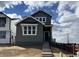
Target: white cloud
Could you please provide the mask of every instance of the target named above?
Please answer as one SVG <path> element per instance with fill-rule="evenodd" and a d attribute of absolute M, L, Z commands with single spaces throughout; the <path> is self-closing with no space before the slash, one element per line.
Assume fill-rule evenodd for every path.
<path fill-rule="evenodd" d="M 57 2 L 55 1 L 51 2 L 53 1 L 48 2 L 50 1 L 47 2 L 43 1 L 24 1 L 25 5 L 32 6 L 30 7 L 35 7 L 40 8 L 38 7 L 50 6 L 50 7 L 55 3 Z"/>
<path fill-rule="evenodd" d="M 79 18 L 79 7 L 77 7 L 75 13 Z"/>
<path fill-rule="evenodd" d="M 24 4 L 29 6 L 28 7 L 25 11 L 26 12 L 31 12 L 35 9 L 38 10 L 44 7 L 49 7 L 53 6 L 54 3 L 56 3 L 56 1 L 47 1 L 49 2 L 43 1 L 24 1 Z"/>
<path fill-rule="evenodd" d="M 5 7 L 9 8 L 12 7 L 13 9 L 13 5 L 18 5 L 22 3 L 21 1 L 10 1 L 5 3 Z"/>
<path fill-rule="evenodd" d="M 5 2 L 0 2 L 0 11 L 3 11 L 5 8 Z"/>
<path fill-rule="evenodd" d="M 63 33 L 59 31 L 54 31 L 54 33 L 52 33 L 54 39 L 55 38 L 56 38 L 56 42 L 61 43 L 67 43 L 67 39 L 66 34 Z"/>
<path fill-rule="evenodd" d="M 71 8 L 71 10 L 74 9 L 79 6 L 79 2 L 77 1 L 63 1 L 59 2 L 59 4 L 58 9 L 57 7 L 59 14 L 58 12 L 59 16 L 60 16 L 64 13 L 65 9 L 66 11 L 68 6 L 70 10 Z"/>
<path fill-rule="evenodd" d="M 11 14 L 5 14 L 11 18 L 20 18 L 21 19 L 22 18 L 21 15 L 18 15 L 15 13 Z"/>
<path fill-rule="evenodd" d="M 11 8 L 9 7 L 13 8 L 15 4 L 16 5 L 23 3 L 20 1 L 0 1 L 0 11 L 6 10 L 4 9 L 7 8 Z"/>
<path fill-rule="evenodd" d="M 59 19 L 60 24 L 58 26 L 56 25 L 54 26 L 55 30 L 56 28 L 57 30 L 53 31 L 52 34 L 53 32 L 53 37 L 55 37 L 57 42 L 62 43 L 67 43 L 67 33 L 69 33 L 69 42 L 71 43 L 75 43 L 79 44 L 79 2 L 75 2 L 71 1 L 72 2 L 60 2 L 58 8 L 58 13 L 60 18 Z M 74 9 L 74 13 L 73 13 L 65 8 L 67 8 L 67 6 L 70 6 L 71 11 L 73 9 Z M 58 29 L 61 29 L 62 31 L 59 30 Z"/>
<path fill-rule="evenodd" d="M 75 21 L 77 20 L 77 16 L 74 14 L 68 11 L 64 11 L 63 16 L 61 16 L 61 18 L 59 20 L 60 23 L 66 23 L 70 22 Z"/>

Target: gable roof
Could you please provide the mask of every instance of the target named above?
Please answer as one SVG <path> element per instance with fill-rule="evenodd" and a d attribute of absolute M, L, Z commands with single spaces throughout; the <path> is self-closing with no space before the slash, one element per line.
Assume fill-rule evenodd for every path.
<path fill-rule="evenodd" d="M 39 21 L 35 18 L 31 16 L 29 16 L 27 17 L 22 20 L 18 21 L 15 25 L 16 25 L 21 22 L 25 20 L 30 17 L 31 18 L 40 23 L 43 25 L 45 25 L 45 24 Z"/>
<path fill-rule="evenodd" d="M 40 22 L 40 21 L 33 17 L 33 15 L 34 15 L 39 12 L 42 12 L 50 16 L 51 18 L 52 16 L 51 15 L 41 10 L 40 10 L 36 12 L 31 15 L 32 16 L 23 17 L 23 20 L 21 20 L 17 22 L 16 22 L 15 26 L 16 25 L 21 22 L 30 17 L 34 19 L 36 21 L 47 27 L 53 26 L 51 25 L 45 25 L 45 23 Z"/>
<path fill-rule="evenodd" d="M 44 11 L 40 10 L 38 11 L 37 11 L 30 16 L 32 16 L 40 12 L 44 13 L 50 16 L 51 18 L 52 16 L 48 13 Z"/>
<path fill-rule="evenodd" d="M 2 14 L 6 16 L 7 17 L 12 20 L 12 18 L 11 18 L 4 13 L 2 12 L 0 12 L 0 14 Z"/>

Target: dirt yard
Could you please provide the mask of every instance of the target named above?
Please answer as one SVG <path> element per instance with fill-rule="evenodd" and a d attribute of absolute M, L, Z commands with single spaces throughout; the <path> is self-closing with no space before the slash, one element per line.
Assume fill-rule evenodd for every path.
<path fill-rule="evenodd" d="M 10 46 L 0 45 L 0 57 L 42 57 L 42 49 L 38 47 L 40 46 L 31 46 L 33 47 L 26 46 L 28 47 L 24 46 L 25 47 L 21 46 Z M 73 55 L 72 54 L 66 51 L 53 47 L 52 48 L 52 52 L 55 58 L 56 57 L 68 57 L 69 55 Z M 61 52 L 61 53 L 60 54 L 60 52 Z"/>
<path fill-rule="evenodd" d="M 41 49 L 37 48 L 30 48 L 18 46 L 0 46 L 0 57 L 38 57 L 42 56 L 41 51 L 42 53 Z"/>
<path fill-rule="evenodd" d="M 55 58 L 56 57 L 67 57 L 72 56 L 72 53 L 69 52 L 55 47 L 52 47 L 52 52 Z"/>

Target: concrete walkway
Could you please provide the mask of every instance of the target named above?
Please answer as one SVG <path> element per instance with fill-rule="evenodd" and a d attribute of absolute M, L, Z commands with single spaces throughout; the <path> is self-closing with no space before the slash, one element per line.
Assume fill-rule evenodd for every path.
<path fill-rule="evenodd" d="M 43 43 L 42 52 L 43 50 L 42 55 L 44 57 L 52 57 L 53 55 L 51 51 L 50 46 L 48 42 L 45 42 Z"/>

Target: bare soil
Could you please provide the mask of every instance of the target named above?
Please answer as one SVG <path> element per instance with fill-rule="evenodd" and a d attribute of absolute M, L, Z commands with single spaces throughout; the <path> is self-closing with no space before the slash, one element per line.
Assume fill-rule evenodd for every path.
<path fill-rule="evenodd" d="M 16 46 L 0 46 L 0 57 L 38 57 L 42 56 L 41 52 L 42 52 L 40 48 L 37 48 L 33 47 L 35 48 L 31 47 L 33 48 L 29 47 L 30 48 L 26 47 Z"/>
<path fill-rule="evenodd" d="M 68 57 L 73 55 L 73 54 L 67 51 L 54 47 L 52 47 L 52 52 L 55 58 L 56 57 Z"/>

